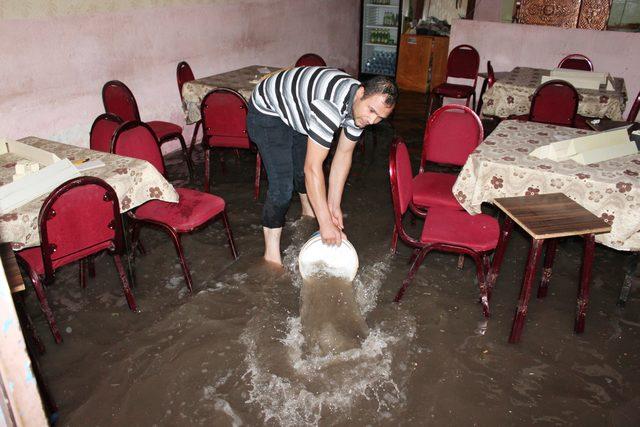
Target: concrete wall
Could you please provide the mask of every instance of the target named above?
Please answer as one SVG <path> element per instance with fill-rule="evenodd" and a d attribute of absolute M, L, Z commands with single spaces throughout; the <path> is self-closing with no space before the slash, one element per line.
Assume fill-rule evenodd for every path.
<path fill-rule="evenodd" d="M 508 71 L 517 66 L 525 66 L 543 68 L 555 68 L 562 58 L 571 53 L 582 53 L 591 59 L 596 71 L 608 72 L 615 76 L 624 78 L 629 99 L 625 116 L 630 108 L 632 101 L 640 89 L 640 57 L 637 52 L 640 45 L 640 33 L 567 29 L 554 27 L 478 21 L 458 20 L 453 23 L 449 49 L 463 43 L 472 45 L 479 51 L 481 58 L 480 72 L 486 71 L 486 61 L 490 60 L 495 71 Z"/>
<path fill-rule="evenodd" d="M 126 0 L 70 2 L 61 0 L 2 0 L 0 4 L 0 83 L 0 135 L 15 138 L 33 135 L 82 146 L 88 146 L 88 132 L 93 119 L 103 111 L 100 94 L 101 86 L 110 79 L 123 80 L 136 96 L 143 120 L 166 120 L 184 124 L 175 78 L 175 67 L 180 60 L 188 60 L 197 77 L 218 73 L 253 64 L 289 66 L 304 52 L 319 53 L 329 64 L 356 73 L 358 58 L 360 0 Z"/>

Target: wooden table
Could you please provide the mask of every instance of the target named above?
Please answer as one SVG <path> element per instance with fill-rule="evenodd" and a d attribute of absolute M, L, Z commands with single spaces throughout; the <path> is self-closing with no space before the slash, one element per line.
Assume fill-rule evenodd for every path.
<path fill-rule="evenodd" d="M 91 150 L 34 137 L 27 137 L 19 141 L 45 150 L 72 161 L 81 159 L 100 160 L 104 162 L 105 166 L 84 172 L 85 175 L 99 177 L 111 185 L 117 193 L 121 212 L 125 212 L 153 199 L 174 202 L 178 202 L 178 195 L 174 188 L 158 171 L 154 166 L 147 162 L 142 160 Z M 39 245 L 38 218 L 41 206 L 48 195 L 44 195 L 10 212 L 0 215 L 0 242 L 11 242 L 13 250 L 18 250 Z M 15 163 L 19 158 L 14 154 L 8 153 L 0 156 L 0 184 L 11 182 Z"/>
<path fill-rule="evenodd" d="M 519 342 L 526 318 L 533 280 L 535 279 L 538 264 L 545 241 L 547 248 L 542 279 L 538 292 L 538 299 L 546 296 L 556 251 L 557 238 L 579 235 L 584 237 L 585 241 L 575 324 L 575 333 L 583 333 L 589 294 L 589 285 L 594 254 L 595 234 L 611 232 L 611 226 L 562 193 L 552 193 L 533 196 L 524 196 L 494 199 L 494 204 L 506 214 L 493 262 L 486 285 L 492 290 L 498 275 L 514 222 L 523 228 L 531 237 L 531 243 L 517 309 L 509 339 L 510 344 Z"/>
<path fill-rule="evenodd" d="M 541 82 L 542 76 L 550 75 L 550 70 L 525 67 L 516 67 L 507 75 L 499 79 L 492 87 L 487 89 L 483 97 L 482 115 L 505 118 L 514 115 L 523 115 L 529 113 L 531 97 Z M 580 96 L 580 100 L 577 113 L 586 117 L 606 117 L 613 120 L 621 120 L 625 108 L 627 96 L 623 78 L 614 78 L 614 91 L 608 91 L 603 87 L 597 90 L 587 89 L 577 89 Z"/>
<path fill-rule="evenodd" d="M 25 290 L 25 286 L 13 251 L 9 243 L 0 243 L 0 256 L 10 289 L 12 294 L 20 292 Z"/>
<path fill-rule="evenodd" d="M 235 90 L 248 100 L 254 88 L 264 76 L 280 69 L 279 67 L 256 65 L 252 65 L 246 67 L 198 79 L 185 83 L 182 89 L 183 109 L 187 124 L 192 124 L 198 122 L 201 118 L 200 107 L 202 101 L 207 93 L 214 89 L 223 87 Z"/>

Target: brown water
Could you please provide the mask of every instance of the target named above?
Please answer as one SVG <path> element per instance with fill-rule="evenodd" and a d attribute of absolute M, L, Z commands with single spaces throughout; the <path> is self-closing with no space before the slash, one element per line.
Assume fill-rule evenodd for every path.
<path fill-rule="evenodd" d="M 56 283 L 47 290 L 65 342 L 55 346 L 31 292 L 27 303 L 48 352 L 39 359 L 52 393 L 61 407 L 60 426 L 307 425 L 424 425 L 447 426 L 542 425 L 623 426 L 640 425 L 640 302 L 635 291 L 625 310 L 616 309 L 615 302 L 623 275 L 624 255 L 598 245 L 585 333 L 577 337 L 572 331 L 581 242 L 573 238 L 560 242 L 549 294 L 545 300 L 532 298 L 521 344 L 507 344 L 527 251 L 527 240 L 516 230 L 491 302 L 492 318 L 486 322 L 482 315 L 472 262 L 457 270 L 457 255 L 433 253 L 428 256 L 400 305 L 391 301 L 409 268 L 410 249 L 400 244 L 397 256 L 389 255 L 392 221 L 387 170 L 388 129 L 375 148 L 369 139 L 366 155 L 357 154 L 343 200 L 347 235 L 358 251 L 361 266 L 352 284 L 323 279 L 323 283 L 303 283 L 297 271 L 298 250 L 318 226 L 311 220 L 297 220 L 301 206 L 294 202 L 283 235 L 285 269 L 276 269 L 262 262 L 261 204 L 251 200 L 252 176 L 238 172 L 251 169 L 254 158 L 246 154 L 236 166 L 232 154 L 227 157 L 227 175 L 223 176 L 215 159 L 212 191 L 225 197 L 241 259 L 232 262 L 219 222 L 184 238 L 186 254 L 192 268 L 194 292 L 189 296 L 172 246 L 165 234 L 149 229 L 141 234 L 148 254 L 137 258 L 137 286 L 134 290 L 141 312 L 133 315 L 126 306 L 111 258 L 107 254 L 96 259 L 97 275 L 85 290 L 78 287 L 76 265 L 60 269 Z M 408 134 L 409 148 L 419 153 L 420 134 Z M 169 165 L 170 177 L 185 172 L 181 165 Z M 420 234 L 421 221 L 406 226 L 415 236 Z M 395 119 L 399 128 L 404 119 L 399 110 Z M 333 328 L 329 334 L 321 333 L 326 322 Z M 202 166 L 200 150 L 195 164 Z"/>

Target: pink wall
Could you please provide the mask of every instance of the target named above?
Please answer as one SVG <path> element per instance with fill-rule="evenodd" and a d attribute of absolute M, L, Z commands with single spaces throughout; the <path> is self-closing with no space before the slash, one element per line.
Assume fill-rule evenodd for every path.
<path fill-rule="evenodd" d="M 88 146 L 88 132 L 93 119 L 103 111 L 100 95 L 101 86 L 109 79 L 123 80 L 135 94 L 144 121 L 158 119 L 184 123 L 175 78 L 175 67 L 180 60 L 188 60 L 197 78 L 253 64 L 284 66 L 291 65 L 302 53 L 317 52 L 331 65 L 356 73 L 358 57 L 360 1 L 354 0 L 246 0 L 241 1 L 217 1 L 208 4 L 158 7 L 118 12 L 76 16 L 0 20 L 0 51 L 2 55 L 0 66 L 0 135 L 12 138 L 34 135 L 83 146 Z"/>
<path fill-rule="evenodd" d="M 473 19 L 480 21 L 493 21 L 500 22 L 503 4 L 503 0 L 476 0 L 475 6 L 474 15 Z"/>
<path fill-rule="evenodd" d="M 486 71 L 486 61 L 490 60 L 495 71 L 508 71 L 517 66 L 526 66 L 544 68 L 554 68 L 563 57 L 572 53 L 583 53 L 591 59 L 596 71 L 608 72 L 615 76 L 624 77 L 629 100 L 625 117 L 633 100 L 640 89 L 640 58 L 638 54 L 640 45 L 640 33 L 567 29 L 553 27 L 464 20 L 455 20 L 451 32 L 450 48 L 464 43 L 473 45 L 479 52 L 481 57 L 481 72 Z"/>

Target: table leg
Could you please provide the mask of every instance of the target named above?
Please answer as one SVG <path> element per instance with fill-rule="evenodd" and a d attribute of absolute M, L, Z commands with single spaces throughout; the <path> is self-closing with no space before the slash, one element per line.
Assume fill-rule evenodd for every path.
<path fill-rule="evenodd" d="M 121 214 L 124 237 L 125 253 L 126 267 L 129 284 L 132 289 L 136 287 L 135 276 L 135 251 L 132 247 L 132 234 L 130 229 L 131 221 L 126 213 Z"/>
<path fill-rule="evenodd" d="M 595 247 L 595 238 L 594 234 L 589 234 L 584 236 L 585 241 L 584 246 L 583 258 L 580 283 L 577 301 L 577 311 L 574 329 L 575 333 L 582 333 L 584 330 L 586 313 L 589 297 L 589 284 L 591 277 L 592 266 L 594 257 Z"/>
<path fill-rule="evenodd" d="M 550 239 L 545 242 L 546 247 L 544 263 L 541 282 L 540 283 L 537 294 L 537 298 L 541 299 L 546 297 L 548 290 L 549 283 L 551 278 L 553 265 L 557 247 L 557 239 Z"/>
<path fill-rule="evenodd" d="M 636 272 L 640 256 L 640 252 L 632 252 L 627 255 L 624 268 L 625 274 L 624 282 L 621 289 L 617 304 L 620 307 L 624 307 L 629 296 L 632 288 L 633 281 L 633 277 Z"/>
<path fill-rule="evenodd" d="M 531 287 L 536 274 L 537 266 L 542 250 L 544 240 L 532 239 L 526 266 L 517 309 L 515 314 L 509 339 L 509 343 L 518 343 L 521 336 L 528 309 L 528 304 L 531 294 Z"/>
<path fill-rule="evenodd" d="M 506 249 L 513 227 L 513 222 L 511 218 L 505 215 L 505 219 L 502 224 L 501 227 L 499 239 L 493 258 L 492 264 L 487 276 L 486 283 L 489 299 L 490 299 L 504 256 Z"/>

